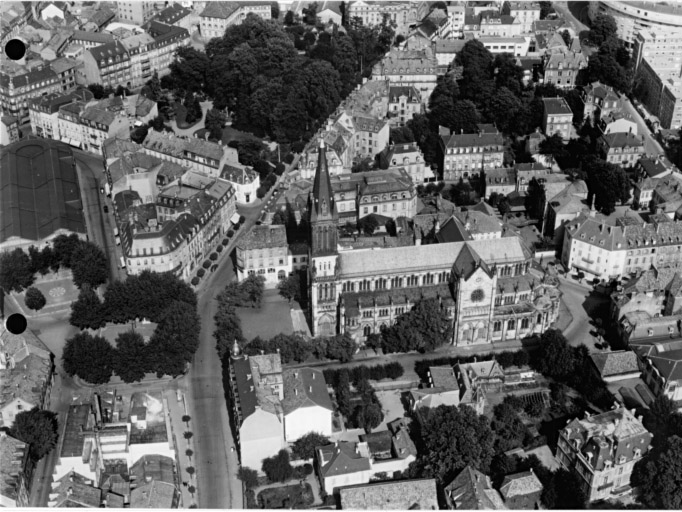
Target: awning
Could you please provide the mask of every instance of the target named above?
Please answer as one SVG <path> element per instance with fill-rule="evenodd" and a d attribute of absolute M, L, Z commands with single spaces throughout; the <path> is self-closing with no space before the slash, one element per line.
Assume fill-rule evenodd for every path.
<path fill-rule="evenodd" d="M 238 224 L 240 220 L 240 215 L 237 213 L 235 213 L 230 219 L 231 223 L 236 224 Z"/>

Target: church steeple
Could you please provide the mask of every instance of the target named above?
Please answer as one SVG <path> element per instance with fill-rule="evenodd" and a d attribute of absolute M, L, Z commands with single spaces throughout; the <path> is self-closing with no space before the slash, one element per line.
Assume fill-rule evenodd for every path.
<path fill-rule="evenodd" d="M 330 179 L 326 155 L 324 140 L 321 138 L 318 154 L 318 162 L 313 187 L 312 194 L 311 215 L 310 219 L 311 223 L 320 220 L 325 220 L 338 219 L 334 197 Z"/>
<path fill-rule="evenodd" d="M 312 191 L 309 200 L 311 239 L 311 256 L 335 254 L 337 250 L 338 230 L 338 214 L 334 198 L 327 162 L 324 141 L 321 140 L 318 152 L 318 162 Z"/>

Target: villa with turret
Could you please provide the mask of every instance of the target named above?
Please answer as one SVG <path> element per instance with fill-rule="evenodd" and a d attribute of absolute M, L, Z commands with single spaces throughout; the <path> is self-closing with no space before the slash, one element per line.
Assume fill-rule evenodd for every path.
<path fill-rule="evenodd" d="M 521 238 L 514 233 L 504 233 L 500 222 L 484 239 L 475 235 L 475 224 L 480 212 L 457 213 L 437 226 L 436 243 L 425 245 L 418 239 L 412 245 L 384 248 L 348 248 L 339 239 L 339 215 L 328 169 L 325 151 L 319 151 L 317 169 L 308 201 L 310 225 L 309 272 L 311 330 L 314 336 L 328 336 L 347 332 L 359 343 L 364 342 L 370 334 L 378 333 L 423 298 L 437 298 L 450 315 L 454 323 L 452 344 L 463 345 L 517 339 L 547 330 L 558 315 L 560 293 L 554 280 L 530 272 L 532 253 Z"/>

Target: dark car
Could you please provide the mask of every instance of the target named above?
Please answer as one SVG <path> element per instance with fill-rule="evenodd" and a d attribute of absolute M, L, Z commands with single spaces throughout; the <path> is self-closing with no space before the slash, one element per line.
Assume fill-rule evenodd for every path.
<path fill-rule="evenodd" d="M 105 213 L 108 213 L 109 211 L 108 205 L 104 205 L 103 209 Z"/>

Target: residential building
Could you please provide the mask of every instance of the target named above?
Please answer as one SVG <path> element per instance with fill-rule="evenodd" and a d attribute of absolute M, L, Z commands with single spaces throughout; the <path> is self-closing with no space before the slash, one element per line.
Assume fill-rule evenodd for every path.
<path fill-rule="evenodd" d="M 419 298 L 436 297 L 443 301 L 443 306 L 455 318 L 453 343 L 488 343 L 493 335 L 508 340 L 534 329 L 543 330 L 556 315 L 558 296 L 552 287 L 536 287 L 531 290 L 527 273 L 531 254 L 518 236 L 457 242 L 384 248 L 370 251 L 338 248 L 339 207 L 324 156 L 321 151 L 309 204 L 311 243 L 309 274 L 313 335 L 332 335 L 337 332 L 347 332 L 357 340 L 363 340 L 383 326 L 390 326 L 396 317 L 408 310 Z M 519 309 L 515 303 L 529 304 L 523 318 L 519 317 Z"/>
<path fill-rule="evenodd" d="M 488 198 L 494 193 L 506 196 L 511 193 L 517 190 L 517 174 L 515 169 L 511 167 L 503 167 L 484 171 L 484 177 L 486 185 L 485 192 L 486 198 Z"/>
<path fill-rule="evenodd" d="M 328 494 L 333 494 L 335 489 L 348 486 L 368 483 L 371 477 L 372 469 L 369 451 L 366 443 L 354 443 L 343 441 L 338 441 L 333 444 L 317 448 L 315 460 L 316 472 L 319 476 L 321 488 Z"/>
<path fill-rule="evenodd" d="M 572 125 L 573 113 L 565 99 L 560 97 L 555 98 L 543 98 L 543 131 L 548 137 L 555 134 L 559 134 L 565 142 L 572 137 Z"/>
<path fill-rule="evenodd" d="M 534 510 L 540 508 L 540 500 L 544 487 L 532 470 L 505 476 L 500 488 L 500 493 L 505 505 L 509 509 Z"/>
<path fill-rule="evenodd" d="M 632 116 L 623 112 L 614 112 L 601 117 L 597 126 L 603 134 L 616 133 L 630 133 L 634 135 L 638 135 L 638 125 Z"/>
<path fill-rule="evenodd" d="M 128 23 L 140 26 L 149 20 L 155 14 L 155 4 L 152 0 L 128 1 L 116 0 L 116 10 L 117 20 L 124 23 Z"/>
<path fill-rule="evenodd" d="M 482 414 L 485 406 L 485 389 L 481 387 L 480 383 L 473 379 L 459 367 L 455 368 L 451 366 L 444 366 L 440 367 L 430 367 L 428 373 L 429 387 L 411 390 L 408 399 L 411 411 L 415 413 L 419 421 L 425 421 L 428 416 L 428 411 L 441 405 L 452 406 L 467 405 L 474 409 L 478 414 Z"/>
<path fill-rule="evenodd" d="M 538 180 L 545 179 L 552 174 L 552 169 L 549 167 L 541 163 L 533 162 L 535 163 L 521 163 L 515 165 L 517 187 L 516 185 L 516 190 L 520 192 L 526 192 L 529 184 L 532 179 Z"/>
<path fill-rule="evenodd" d="M 0 43 L 4 46 L 11 38 L 16 37 L 29 21 L 33 20 L 37 17 L 37 13 L 35 12 L 34 5 L 21 2 L 5 2 L 2 6 L 0 29 Z"/>
<path fill-rule="evenodd" d="M 635 417 L 634 412 L 622 407 L 592 416 L 588 413 L 583 420 L 575 419 L 569 422 L 559 433 L 556 457 L 563 468 L 573 472 L 579 480 L 588 502 L 606 499 L 613 495 L 617 496 L 630 491 L 630 479 L 634 465 L 649 451 L 653 436 L 642 424 L 641 417 Z"/>
<path fill-rule="evenodd" d="M 86 225 L 82 210 L 80 190 L 76 168 L 77 163 L 70 148 L 60 143 L 45 139 L 46 140 L 24 140 L 11 144 L 4 149 L 0 162 L 0 205 L 3 221 L 0 227 L 0 250 L 27 249 L 31 244 L 40 247 L 50 243 L 58 235 L 75 233 L 86 239 Z"/>
<path fill-rule="evenodd" d="M 284 398 L 281 402 L 284 421 L 284 435 L 286 443 L 292 443 L 312 431 L 328 437 L 332 436 L 332 417 L 334 409 L 322 371 L 309 368 L 302 368 L 289 371 L 284 371 L 283 376 Z"/>
<path fill-rule="evenodd" d="M 495 215 L 491 215 L 471 208 L 470 210 L 454 212 L 450 218 L 443 223 L 437 222 L 435 230 L 436 240 L 440 243 L 445 243 L 457 241 L 492 239 L 502 237 L 503 227 L 502 223 Z"/>
<path fill-rule="evenodd" d="M 103 498 L 103 494 L 102 490 L 96 487 L 94 481 L 83 476 L 75 472 L 71 472 L 56 480 L 53 484 L 49 497 L 48 506 L 51 508 L 98 508 L 102 506 Z"/>
<path fill-rule="evenodd" d="M 562 247 L 564 236 L 564 229 L 567 222 L 576 218 L 581 214 L 589 212 L 589 207 L 585 201 L 587 197 L 588 191 L 586 183 L 581 180 L 577 180 L 553 197 L 546 196 L 547 200 L 546 204 L 545 215 L 543 221 L 543 231 L 545 236 L 554 237 L 554 242 L 557 247 Z"/>
<path fill-rule="evenodd" d="M 451 482 L 444 486 L 444 492 L 448 509 L 481 510 L 502 510 L 507 508 L 504 503 L 498 491 L 493 488 L 489 477 L 474 468 L 468 464 Z"/>
<path fill-rule="evenodd" d="M 257 191 L 260 186 L 260 178 L 259 174 L 249 167 L 242 165 L 237 162 L 224 163 L 220 177 L 229 182 L 235 190 L 237 204 L 250 204 L 256 201 L 257 197 Z"/>
<path fill-rule="evenodd" d="M 30 329 L 19 335 L 13 334 L 3 328 L 0 337 L 0 383 L 0 423 L 2 427 L 11 428 L 18 413 L 35 408 L 46 409 L 50 406 L 50 392 L 53 384 L 54 364 L 53 355 L 39 338 Z"/>
<path fill-rule="evenodd" d="M 541 11 L 539 3 L 535 2 L 524 2 L 517 1 L 509 3 L 509 15 L 517 19 L 521 26 L 521 33 L 525 34 L 533 32 L 533 23 L 540 20 L 540 13 Z"/>
<path fill-rule="evenodd" d="M 453 38 L 457 38 L 461 36 L 464 25 L 466 9 L 465 2 L 458 1 L 447 5 L 447 13 L 450 32 L 449 37 Z"/>
<path fill-rule="evenodd" d="M 215 143 L 196 138 L 181 138 L 169 133 L 162 133 L 150 130 L 142 145 L 144 151 L 159 158 L 187 166 L 196 171 L 215 177 L 221 174 L 225 164 L 238 161 L 237 150 L 219 143 Z"/>
<path fill-rule="evenodd" d="M 99 46 L 115 42 L 114 36 L 108 32 L 95 32 L 80 30 L 76 30 L 71 39 L 72 43 L 83 47 L 87 50 Z"/>
<path fill-rule="evenodd" d="M 114 112 L 101 107 L 97 104 L 91 105 L 74 102 L 60 108 L 58 114 L 58 128 L 63 140 L 66 138 L 69 144 L 90 152 L 102 155 L 104 140 L 114 137 L 129 137 L 131 125 L 128 115 L 124 112 Z"/>
<path fill-rule="evenodd" d="M 83 72 L 86 79 L 89 84 L 95 83 L 115 88 L 119 85 L 124 85 L 127 87 L 132 87 L 132 80 L 131 59 L 125 47 L 121 42 L 117 40 L 112 43 L 108 43 L 88 49 L 83 53 Z"/>
<path fill-rule="evenodd" d="M 380 156 L 380 163 L 382 168 L 386 168 L 394 172 L 400 168 L 404 169 L 416 185 L 431 181 L 435 178 L 432 170 L 428 167 L 424 161 L 423 155 L 416 142 L 411 143 L 395 144 L 390 146 L 383 151 Z"/>
<path fill-rule="evenodd" d="M 637 34 L 645 30 L 659 34 L 679 32 L 682 25 L 682 9 L 679 5 L 672 3 L 642 2 L 628 2 L 620 0 L 600 0 L 589 4 L 588 14 L 593 21 L 599 13 L 609 14 L 614 18 L 618 27 L 618 37 L 625 42 L 627 47 L 631 48 L 635 41 Z"/>
<path fill-rule="evenodd" d="M 630 346 L 638 356 L 642 374 L 642 378 L 655 398 L 664 395 L 674 402 L 682 401 L 682 341 L 678 330 L 675 326 L 672 332 L 667 335 L 661 333 L 654 339 L 644 339 L 630 341 Z"/>
<path fill-rule="evenodd" d="M 95 393 L 86 401 L 75 399 L 69 407 L 57 447 L 57 461 L 53 477 L 57 481 L 75 472 L 96 485 L 113 466 L 126 474 L 140 460 L 149 456 L 161 456 L 174 461 L 176 456 L 175 442 L 165 402 L 160 392 L 146 391 L 123 395 L 115 391 L 101 394 Z"/>
<path fill-rule="evenodd" d="M 9 115 L 17 118 L 21 124 L 28 119 L 28 103 L 31 99 L 51 93 L 62 92 L 61 77 L 49 66 L 44 65 L 29 71 L 20 71 L 15 74 L 9 74 L 5 72 L 0 72 L 0 104 L 4 115 Z"/>
<path fill-rule="evenodd" d="M 441 145 L 444 155 L 444 165 L 443 178 L 447 181 L 457 181 L 461 178 L 465 179 L 479 175 L 481 170 L 486 171 L 502 167 L 504 154 L 504 138 L 501 133 L 488 133 L 466 134 L 462 133 L 441 137 Z"/>
<path fill-rule="evenodd" d="M 682 183 L 677 174 L 671 174 L 667 176 L 659 179 L 651 180 L 653 188 L 653 192 L 649 204 L 649 209 L 654 213 L 662 213 L 671 219 L 678 220 L 682 217 L 682 210 L 679 208 L 682 207 Z M 648 189 L 650 185 L 646 181 L 642 184 L 642 188 Z"/>
<path fill-rule="evenodd" d="M 677 264 L 680 260 L 678 247 L 682 246 L 682 222 L 657 219 L 648 224 L 629 216 L 616 219 L 615 223 L 600 216 L 593 217 L 589 214 L 580 216 L 566 225 L 562 254 L 562 262 L 567 269 L 586 272 L 593 276 L 602 279 L 625 276 L 640 270 L 647 270 L 653 265 L 660 267 Z"/>
<path fill-rule="evenodd" d="M 142 56 L 142 79 L 150 79 L 155 69 L 160 77 L 164 76 L 170 73 L 170 64 L 175 60 L 175 56 L 177 49 L 190 44 L 190 33 L 186 28 L 176 25 L 170 25 L 153 20 L 149 23 L 148 32 L 154 39 L 154 43 L 147 47 L 147 55 L 152 72 L 151 76 L 145 74 L 145 55 Z"/>
<path fill-rule="evenodd" d="M 288 248 L 285 225 L 261 225 L 256 226 L 240 237 L 236 247 L 236 261 L 238 281 L 242 281 L 250 275 L 261 275 L 265 280 L 266 287 L 273 288 L 292 273 L 292 269 L 288 260 Z"/>
<path fill-rule="evenodd" d="M 643 178 L 651 178 L 658 179 L 668 176 L 673 173 L 680 173 L 679 169 L 664 156 L 658 156 L 654 157 L 644 157 L 639 160 L 636 165 L 636 171 L 639 176 Z"/>
<path fill-rule="evenodd" d="M 597 376 L 608 383 L 629 379 L 638 378 L 641 372 L 639 368 L 636 354 L 629 350 L 622 350 L 618 351 L 613 351 L 594 353 L 590 355 Z"/>
<path fill-rule="evenodd" d="M 317 16 L 322 23 L 327 24 L 335 24 L 341 27 L 343 18 L 339 2 L 332 0 L 326 0 L 318 4 Z"/>
<path fill-rule="evenodd" d="M 370 80 L 389 81 L 392 86 L 413 86 L 418 92 L 423 102 L 427 102 L 437 83 L 437 61 L 432 49 L 428 47 L 421 50 L 403 50 L 393 49 L 378 63 L 374 66 Z"/>
<path fill-rule="evenodd" d="M 643 138 L 631 133 L 616 132 L 602 135 L 597 142 L 597 147 L 603 159 L 610 163 L 618 165 L 624 168 L 634 166 L 637 162 L 644 154 L 644 145 Z"/>
<path fill-rule="evenodd" d="M 420 114 L 424 111 L 421 99 L 417 90 L 414 86 L 391 86 L 389 90 L 389 111 L 388 109 L 389 123 L 394 127 L 403 126 L 412 119 L 415 114 Z"/>
<path fill-rule="evenodd" d="M 120 228 L 122 250 L 127 263 L 127 274 L 138 274 L 146 269 L 158 272 L 170 271 L 188 281 L 192 274 L 209 255 L 221 241 L 229 228 L 230 222 L 236 212 L 234 190 L 227 181 L 190 170 L 176 180 L 160 188 L 154 205 L 134 205 L 123 212 L 116 210 L 121 221 Z"/>
<path fill-rule="evenodd" d="M 576 81 L 579 71 L 587 66 L 587 60 L 581 51 L 572 51 L 566 48 L 566 50 L 548 53 L 544 55 L 544 83 L 548 84 L 552 83 L 559 87 L 569 89 L 575 87 Z"/>
<path fill-rule="evenodd" d="M 369 116 L 359 115 L 354 115 L 352 118 L 355 129 L 355 154 L 362 158 L 366 157 L 373 158 L 376 154 L 381 152 L 388 144 L 390 136 L 390 125 L 387 121 Z"/>
<path fill-rule="evenodd" d="M 0 118 L 0 146 L 4 146 L 10 144 L 19 140 L 19 125 L 17 117 L 3 115 Z"/>
<path fill-rule="evenodd" d="M 652 266 L 650 269 L 638 272 L 625 283 L 617 287 L 615 292 L 611 293 L 611 317 L 616 323 L 630 313 L 639 312 L 644 312 L 653 317 L 664 315 L 676 314 L 679 306 L 674 293 L 671 293 L 678 278 L 678 269 L 674 264 L 670 266 Z"/>
<path fill-rule="evenodd" d="M 510 15 L 505 15 L 492 11 L 486 11 L 480 15 L 480 36 L 509 37 L 519 36 L 523 31 L 523 26 L 519 19 Z"/>
<path fill-rule="evenodd" d="M 0 506 L 7 508 L 29 507 L 29 497 L 34 466 L 29 457 L 29 445 L 12 437 L 2 429 L 0 433 L 0 458 L 3 462 L 0 466 Z"/>
<path fill-rule="evenodd" d="M 152 18 L 152 20 L 167 25 L 171 25 L 182 28 L 190 32 L 192 28 L 192 11 L 178 3 L 173 3 L 161 11 Z"/>
<path fill-rule="evenodd" d="M 447 71 L 448 67 L 452 64 L 455 59 L 458 52 L 460 52 L 466 43 L 466 40 L 458 39 L 439 39 L 435 41 L 434 48 L 434 52 L 439 69 L 443 69 L 443 73 Z"/>
<path fill-rule="evenodd" d="M 201 34 L 206 40 L 215 37 L 222 37 L 228 27 L 236 24 L 240 24 L 249 14 L 254 14 L 266 20 L 271 19 L 271 8 L 270 3 L 266 2 L 211 1 L 206 3 L 204 10 L 200 14 L 200 30 Z"/>
<path fill-rule="evenodd" d="M 653 178 L 648 178 L 640 177 L 633 185 L 633 207 L 640 208 L 646 210 L 650 209 L 652 198 L 657 185 L 657 180 Z"/>
<path fill-rule="evenodd" d="M 348 19 L 360 18 L 363 25 L 371 27 L 382 24 L 384 15 L 387 15 L 389 20 L 396 24 L 396 33 L 406 35 L 410 27 L 426 17 L 428 6 L 421 6 L 427 2 L 410 1 L 406 2 L 402 1 L 387 1 L 357 0 L 349 3 L 347 13 Z"/>
<path fill-rule="evenodd" d="M 597 81 L 583 87 L 579 88 L 580 95 L 584 105 L 584 116 L 585 120 L 589 119 L 595 124 L 602 116 L 605 117 L 612 113 L 619 112 L 622 108 L 622 97 L 612 87 L 604 85 Z"/>
<path fill-rule="evenodd" d="M 341 487 L 339 491 L 341 509 L 360 510 L 438 510 L 436 480 L 432 479 L 424 479 L 389 481 Z"/>
<path fill-rule="evenodd" d="M 331 184 L 339 214 L 339 223 L 344 224 L 348 222 L 354 223 L 368 215 L 375 214 L 394 219 L 398 217 L 406 217 L 411 218 L 416 212 L 417 197 L 416 188 L 412 180 L 403 167 L 394 170 L 380 170 L 334 176 L 331 180 Z"/>
<path fill-rule="evenodd" d="M 531 40 L 529 36 L 511 36 L 507 37 L 501 36 L 493 36 L 487 35 L 476 38 L 494 55 L 508 53 L 518 57 L 525 57 L 529 52 Z"/>

